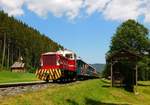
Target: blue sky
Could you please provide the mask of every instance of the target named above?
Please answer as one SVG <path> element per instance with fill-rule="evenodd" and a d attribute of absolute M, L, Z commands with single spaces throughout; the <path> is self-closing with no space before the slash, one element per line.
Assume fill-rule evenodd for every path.
<path fill-rule="evenodd" d="M 115 32 L 117 27 L 124 21 L 128 19 L 135 19 L 140 22 L 144 24 L 145 26 L 149 28 L 150 17 L 150 13 L 148 12 L 150 8 L 149 0 L 143 0 L 141 3 L 141 0 L 127 0 L 126 1 L 122 0 L 0 0 L 0 8 L 6 12 L 11 16 L 15 16 L 17 20 L 18 19 L 24 22 L 30 26 L 35 28 L 52 39 L 65 47 L 74 51 L 82 58 L 89 63 L 105 63 L 105 53 L 109 50 L 109 46 L 111 42 L 111 38 Z"/>
<path fill-rule="evenodd" d="M 110 41 L 112 36 L 116 29 L 116 27 L 121 23 L 110 21 L 106 21 L 101 15 L 97 14 L 95 14 L 90 17 L 79 19 L 73 21 L 69 21 L 65 18 L 57 18 L 51 15 L 49 15 L 47 19 L 42 19 L 31 12 L 29 11 L 24 11 L 27 13 L 23 16 L 17 18 L 23 21 L 29 25 L 36 28 L 37 29 L 42 33 L 43 33 L 49 37 L 50 38 L 64 46 L 66 48 L 70 49 L 74 51 L 82 58 L 86 61 L 90 63 L 105 63 L 105 54 L 109 49 Z"/>

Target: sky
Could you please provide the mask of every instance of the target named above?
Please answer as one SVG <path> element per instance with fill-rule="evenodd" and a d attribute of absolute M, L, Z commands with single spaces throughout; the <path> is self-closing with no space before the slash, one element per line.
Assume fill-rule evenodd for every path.
<path fill-rule="evenodd" d="M 66 48 L 72 50 L 77 53 L 77 55 L 87 62 L 92 64 L 95 63 L 105 63 L 105 55 L 109 49 L 111 43 L 111 39 L 115 32 L 118 26 L 123 22 L 129 19 L 134 19 L 139 22 L 145 25 L 150 30 L 150 0 L 0 0 L 0 10 L 4 10 L 10 16 L 14 16 L 15 18 L 24 22 L 30 26 L 38 30 L 43 34 L 44 34 L 53 40 L 57 42 Z"/>

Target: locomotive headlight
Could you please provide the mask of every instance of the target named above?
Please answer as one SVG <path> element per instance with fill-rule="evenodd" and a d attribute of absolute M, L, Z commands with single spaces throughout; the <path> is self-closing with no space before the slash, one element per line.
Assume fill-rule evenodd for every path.
<path fill-rule="evenodd" d="M 57 66 L 61 65 L 60 64 L 60 59 L 58 59 L 56 63 Z"/>
<path fill-rule="evenodd" d="M 43 59 L 41 57 L 40 61 L 40 65 L 43 66 Z"/>
<path fill-rule="evenodd" d="M 41 66 L 43 66 L 43 63 L 41 63 Z"/>

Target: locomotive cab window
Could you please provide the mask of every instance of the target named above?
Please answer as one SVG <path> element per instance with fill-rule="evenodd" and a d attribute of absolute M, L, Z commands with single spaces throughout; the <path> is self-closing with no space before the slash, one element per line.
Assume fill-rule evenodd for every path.
<path fill-rule="evenodd" d="M 67 54 L 64 56 L 70 59 L 74 59 L 73 58 L 72 54 Z"/>

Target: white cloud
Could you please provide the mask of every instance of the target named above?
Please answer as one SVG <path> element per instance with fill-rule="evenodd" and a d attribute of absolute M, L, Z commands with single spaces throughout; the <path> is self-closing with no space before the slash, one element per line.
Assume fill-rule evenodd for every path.
<path fill-rule="evenodd" d="M 150 23 L 150 0 L 143 0 L 141 8 L 141 12 L 143 16 L 144 14 L 145 18 L 144 21 Z"/>
<path fill-rule="evenodd" d="M 107 2 L 108 3 L 112 0 L 85 0 L 84 7 L 86 8 L 86 12 L 89 16 L 90 15 L 95 12 L 98 11 L 98 12 L 102 12 L 105 8 L 107 6 Z"/>
<path fill-rule="evenodd" d="M 106 19 L 115 20 L 121 20 L 134 19 L 138 19 L 136 18 L 140 15 L 140 11 L 139 9 L 141 8 L 139 8 L 141 4 L 142 3 L 138 0 L 112 0 L 107 6 L 105 10 L 104 9 L 103 13 L 106 18 Z"/>
<path fill-rule="evenodd" d="M 24 0 L 0 0 L 0 9 L 2 9 L 6 12 L 11 16 L 12 15 L 16 16 L 17 15 L 23 15 L 24 13 L 22 9 L 23 3 L 24 5 Z"/>
<path fill-rule="evenodd" d="M 136 19 L 140 16 L 144 16 L 144 20 L 145 22 L 149 22 L 150 24 L 150 0 L 85 0 L 86 13 L 89 15 L 92 15 L 93 13 L 98 12 L 98 13 L 103 14 L 104 18 L 108 20 L 119 20 L 124 21 L 128 19 Z"/>
<path fill-rule="evenodd" d="M 70 19 L 74 19 L 75 18 L 79 15 L 80 11 L 81 7 L 82 9 L 83 0 L 28 0 L 27 5 L 28 9 L 34 12 L 40 16 L 45 16 L 43 17 L 47 16 L 47 15 L 49 12 L 58 17 L 62 16 L 66 16 Z"/>
<path fill-rule="evenodd" d="M 136 19 L 140 16 L 144 16 L 144 21 L 146 22 L 150 22 L 150 11 L 149 13 L 150 7 L 150 0 L 0 0 L 0 9 L 2 9 L 10 15 L 16 16 L 18 15 L 22 15 L 24 14 L 23 7 L 24 6 L 29 10 L 41 17 L 47 17 L 49 13 L 57 17 L 66 17 L 71 20 L 72 20 L 80 16 L 81 13 L 84 12 L 89 16 L 97 12 L 98 13 L 103 15 L 105 19 L 110 20 L 119 20 L 123 21 L 129 19 Z"/>

